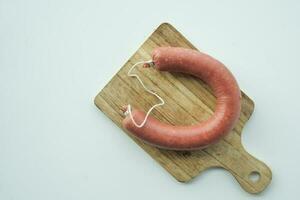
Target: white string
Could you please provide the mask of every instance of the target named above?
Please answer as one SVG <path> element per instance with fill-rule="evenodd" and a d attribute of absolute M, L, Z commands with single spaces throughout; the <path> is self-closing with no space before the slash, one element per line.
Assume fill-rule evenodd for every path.
<path fill-rule="evenodd" d="M 133 77 L 137 78 L 140 83 L 147 92 L 151 94 L 156 96 L 161 102 L 152 106 L 147 113 L 144 120 L 143 121 L 140 125 L 136 123 L 136 122 L 133 118 L 131 109 L 131 105 L 129 104 L 125 113 L 123 114 L 127 115 L 129 114 L 132 121 L 135 126 L 139 128 L 143 127 L 145 124 L 149 115 L 153 109 L 159 106 L 161 106 L 165 104 L 164 100 L 157 94 L 151 90 L 147 88 L 143 82 L 137 74 L 133 73 L 131 73 L 132 71 L 137 65 L 142 64 L 153 64 L 153 61 L 151 60 L 147 60 L 149 61 L 141 61 L 134 64 L 130 69 L 127 74 L 129 77 Z"/>

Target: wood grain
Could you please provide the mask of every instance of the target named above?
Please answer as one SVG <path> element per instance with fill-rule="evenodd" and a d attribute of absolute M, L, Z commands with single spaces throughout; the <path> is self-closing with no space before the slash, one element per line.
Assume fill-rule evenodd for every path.
<path fill-rule="evenodd" d="M 242 109 L 239 121 L 232 132 L 218 143 L 203 150 L 198 151 L 184 152 L 165 150 L 159 149 L 146 144 L 132 136 L 127 131 L 122 128 L 121 123 L 124 117 L 120 108 L 130 103 L 133 107 L 140 108 L 146 111 L 154 104 L 158 101 L 154 96 L 146 93 L 142 88 L 136 79 L 127 77 L 127 72 L 132 65 L 138 61 L 151 59 L 151 53 L 154 48 L 160 46 L 179 46 L 187 48 L 196 49 L 192 44 L 177 31 L 174 27 L 167 23 L 164 23 L 159 26 L 117 73 L 101 91 L 95 98 L 95 105 L 126 133 L 154 159 L 173 176 L 180 182 L 186 182 L 190 180 L 206 169 L 213 167 L 220 167 L 229 171 L 246 191 L 250 193 L 258 193 L 264 190 L 270 183 L 272 176 L 271 170 L 262 162 L 258 160 L 245 151 L 241 143 L 241 133 L 244 126 L 252 114 L 254 107 L 253 101 L 244 93 L 242 93 Z M 163 97 L 167 104 L 153 111 L 152 115 L 158 119 L 167 123 L 186 125 L 193 124 L 206 119 L 210 117 L 214 110 L 216 100 L 210 88 L 202 81 L 191 76 L 179 73 L 159 72 L 153 69 L 137 68 L 137 72 L 145 83 Z M 260 180 L 254 181 L 249 178 L 250 173 L 258 173 Z"/>

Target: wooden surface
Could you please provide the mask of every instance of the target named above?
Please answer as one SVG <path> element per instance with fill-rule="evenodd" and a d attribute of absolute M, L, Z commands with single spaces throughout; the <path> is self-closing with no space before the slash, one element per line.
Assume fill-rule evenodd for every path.
<path fill-rule="evenodd" d="M 216 144 L 200 151 L 180 152 L 159 149 L 146 144 L 126 133 L 165 169 L 180 182 L 186 182 L 190 180 L 206 169 L 213 167 L 221 167 L 229 171 L 237 180 L 244 190 L 251 193 L 258 193 L 264 190 L 270 183 L 272 176 L 270 169 L 262 162 L 258 160 L 245 151 L 241 143 L 241 133 L 243 127 L 250 117 L 254 108 L 254 102 L 244 93 L 242 93 L 242 109 L 240 119 L 233 131 L 226 137 Z M 144 68 L 140 67 L 135 70 L 147 85 L 163 97 L 166 102 L 164 106 L 160 107 L 152 112 L 153 116 L 160 120 L 170 124 L 185 125 L 193 124 L 206 119 L 213 114 L 215 103 L 215 98 L 208 86 L 200 80 L 188 75 L 179 73 L 159 72 L 152 68 Z M 95 98 L 95 105 L 102 111 L 117 125 L 122 129 L 121 123 L 124 117 L 120 108 L 124 105 L 130 104 L 134 107 L 142 109 L 146 111 L 154 104 L 159 101 L 154 96 L 146 93 L 136 79 L 128 77 L 127 73 L 130 67 L 135 63 L 139 61 L 151 59 L 151 53 L 154 48 L 158 46 L 179 46 L 188 48 L 197 49 L 188 41 L 173 27 L 169 24 L 163 22 L 151 35 L 128 61 L 124 65 Z M 252 173 L 256 173 L 259 177 L 258 181 L 254 181 L 248 176 Z"/>

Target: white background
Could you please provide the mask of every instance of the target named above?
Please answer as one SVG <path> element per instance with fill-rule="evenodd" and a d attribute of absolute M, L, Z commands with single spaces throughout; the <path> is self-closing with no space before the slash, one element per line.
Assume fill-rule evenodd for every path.
<path fill-rule="evenodd" d="M 299 1 L 211 1 L 156 1 L 112 1 L 30 0 L 25 1 L 7 0 L 0 0 L 0 200 L 18 200 L 115 199 L 253 199 L 299 199 L 300 159 L 299 103 L 300 81 L 300 5 Z M 243 144 L 248 151 L 271 167 L 273 174 L 272 184 L 260 195 L 251 195 L 245 192 L 227 171 L 219 169 L 212 169 L 203 173 L 190 183 L 186 184 L 179 183 L 143 151 L 103 114 L 93 105 L 93 98 L 161 22 L 169 22 L 187 37 L 195 46 L 225 63 L 235 75 L 241 87 L 256 103 L 255 112 L 243 132 Z"/>

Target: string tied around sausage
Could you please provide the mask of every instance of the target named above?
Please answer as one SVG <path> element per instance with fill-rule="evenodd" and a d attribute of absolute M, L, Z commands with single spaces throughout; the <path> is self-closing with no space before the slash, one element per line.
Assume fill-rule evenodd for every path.
<path fill-rule="evenodd" d="M 140 128 L 144 126 L 148 118 L 148 117 L 152 111 L 154 109 L 165 104 L 165 102 L 162 97 L 161 97 L 155 92 L 151 90 L 146 86 L 138 75 L 138 74 L 132 72 L 137 65 L 143 64 L 145 68 L 146 67 L 153 66 L 154 64 L 155 63 L 151 60 L 147 60 L 149 61 L 144 61 L 136 62 L 129 70 L 127 74 L 130 77 L 135 77 L 140 83 L 146 92 L 147 92 L 157 97 L 160 101 L 160 103 L 158 103 L 152 106 L 148 111 L 144 119 L 141 124 L 137 124 L 132 115 L 132 108 L 130 104 L 129 103 L 124 113 L 125 116 L 129 115 L 133 123 L 136 127 Z"/>

